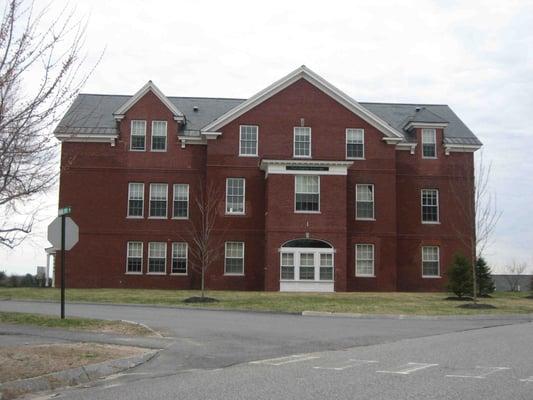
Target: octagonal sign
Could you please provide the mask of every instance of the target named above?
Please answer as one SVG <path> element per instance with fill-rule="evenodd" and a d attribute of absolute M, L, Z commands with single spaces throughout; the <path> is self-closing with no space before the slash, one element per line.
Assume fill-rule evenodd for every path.
<path fill-rule="evenodd" d="M 76 223 L 69 217 L 65 217 L 65 250 L 70 250 L 78 242 L 79 238 L 79 229 Z M 48 233 L 47 237 L 48 241 L 52 244 L 55 250 L 61 250 L 61 217 L 57 217 L 48 227 Z"/>

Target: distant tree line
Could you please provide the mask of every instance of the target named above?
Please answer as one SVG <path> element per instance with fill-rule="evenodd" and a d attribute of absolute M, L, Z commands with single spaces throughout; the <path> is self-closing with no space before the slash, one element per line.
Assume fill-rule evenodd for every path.
<path fill-rule="evenodd" d="M 4 271 L 0 271 L 0 287 L 45 287 L 46 279 L 43 275 L 31 275 L 33 274 L 17 275 L 15 274 L 7 275 Z M 52 279 L 49 279 L 49 286 L 51 286 Z"/>

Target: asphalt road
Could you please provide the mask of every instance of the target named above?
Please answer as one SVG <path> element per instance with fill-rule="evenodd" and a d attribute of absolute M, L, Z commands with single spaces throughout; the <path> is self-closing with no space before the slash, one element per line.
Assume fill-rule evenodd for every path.
<path fill-rule="evenodd" d="M 139 321 L 165 333 L 169 345 L 152 361 L 125 374 L 92 384 L 89 388 L 64 389 L 58 398 L 73 399 L 241 399 L 303 398 L 315 399 L 412 399 L 533 399 L 533 325 L 521 319 L 495 319 L 433 320 L 357 319 L 270 314 L 174 309 L 165 308 L 74 304 L 67 307 L 69 315 Z M 58 304 L 0 301 L 0 310 L 50 313 L 57 312 Z"/>

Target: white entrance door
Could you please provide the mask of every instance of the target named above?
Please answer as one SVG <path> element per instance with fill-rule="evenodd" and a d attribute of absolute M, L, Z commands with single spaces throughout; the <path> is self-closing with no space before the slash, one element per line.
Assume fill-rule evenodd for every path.
<path fill-rule="evenodd" d="M 280 291 L 311 292 L 334 292 L 334 250 L 331 248 L 282 248 L 280 254 Z"/>

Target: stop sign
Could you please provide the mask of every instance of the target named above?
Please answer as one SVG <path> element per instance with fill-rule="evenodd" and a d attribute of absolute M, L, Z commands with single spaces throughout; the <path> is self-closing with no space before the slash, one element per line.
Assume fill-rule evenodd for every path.
<path fill-rule="evenodd" d="M 65 217 L 65 250 L 70 250 L 78 242 L 79 238 L 79 229 L 76 223 L 69 217 Z M 61 217 L 57 217 L 48 227 L 48 233 L 47 237 L 48 241 L 52 244 L 55 250 L 61 250 Z"/>

